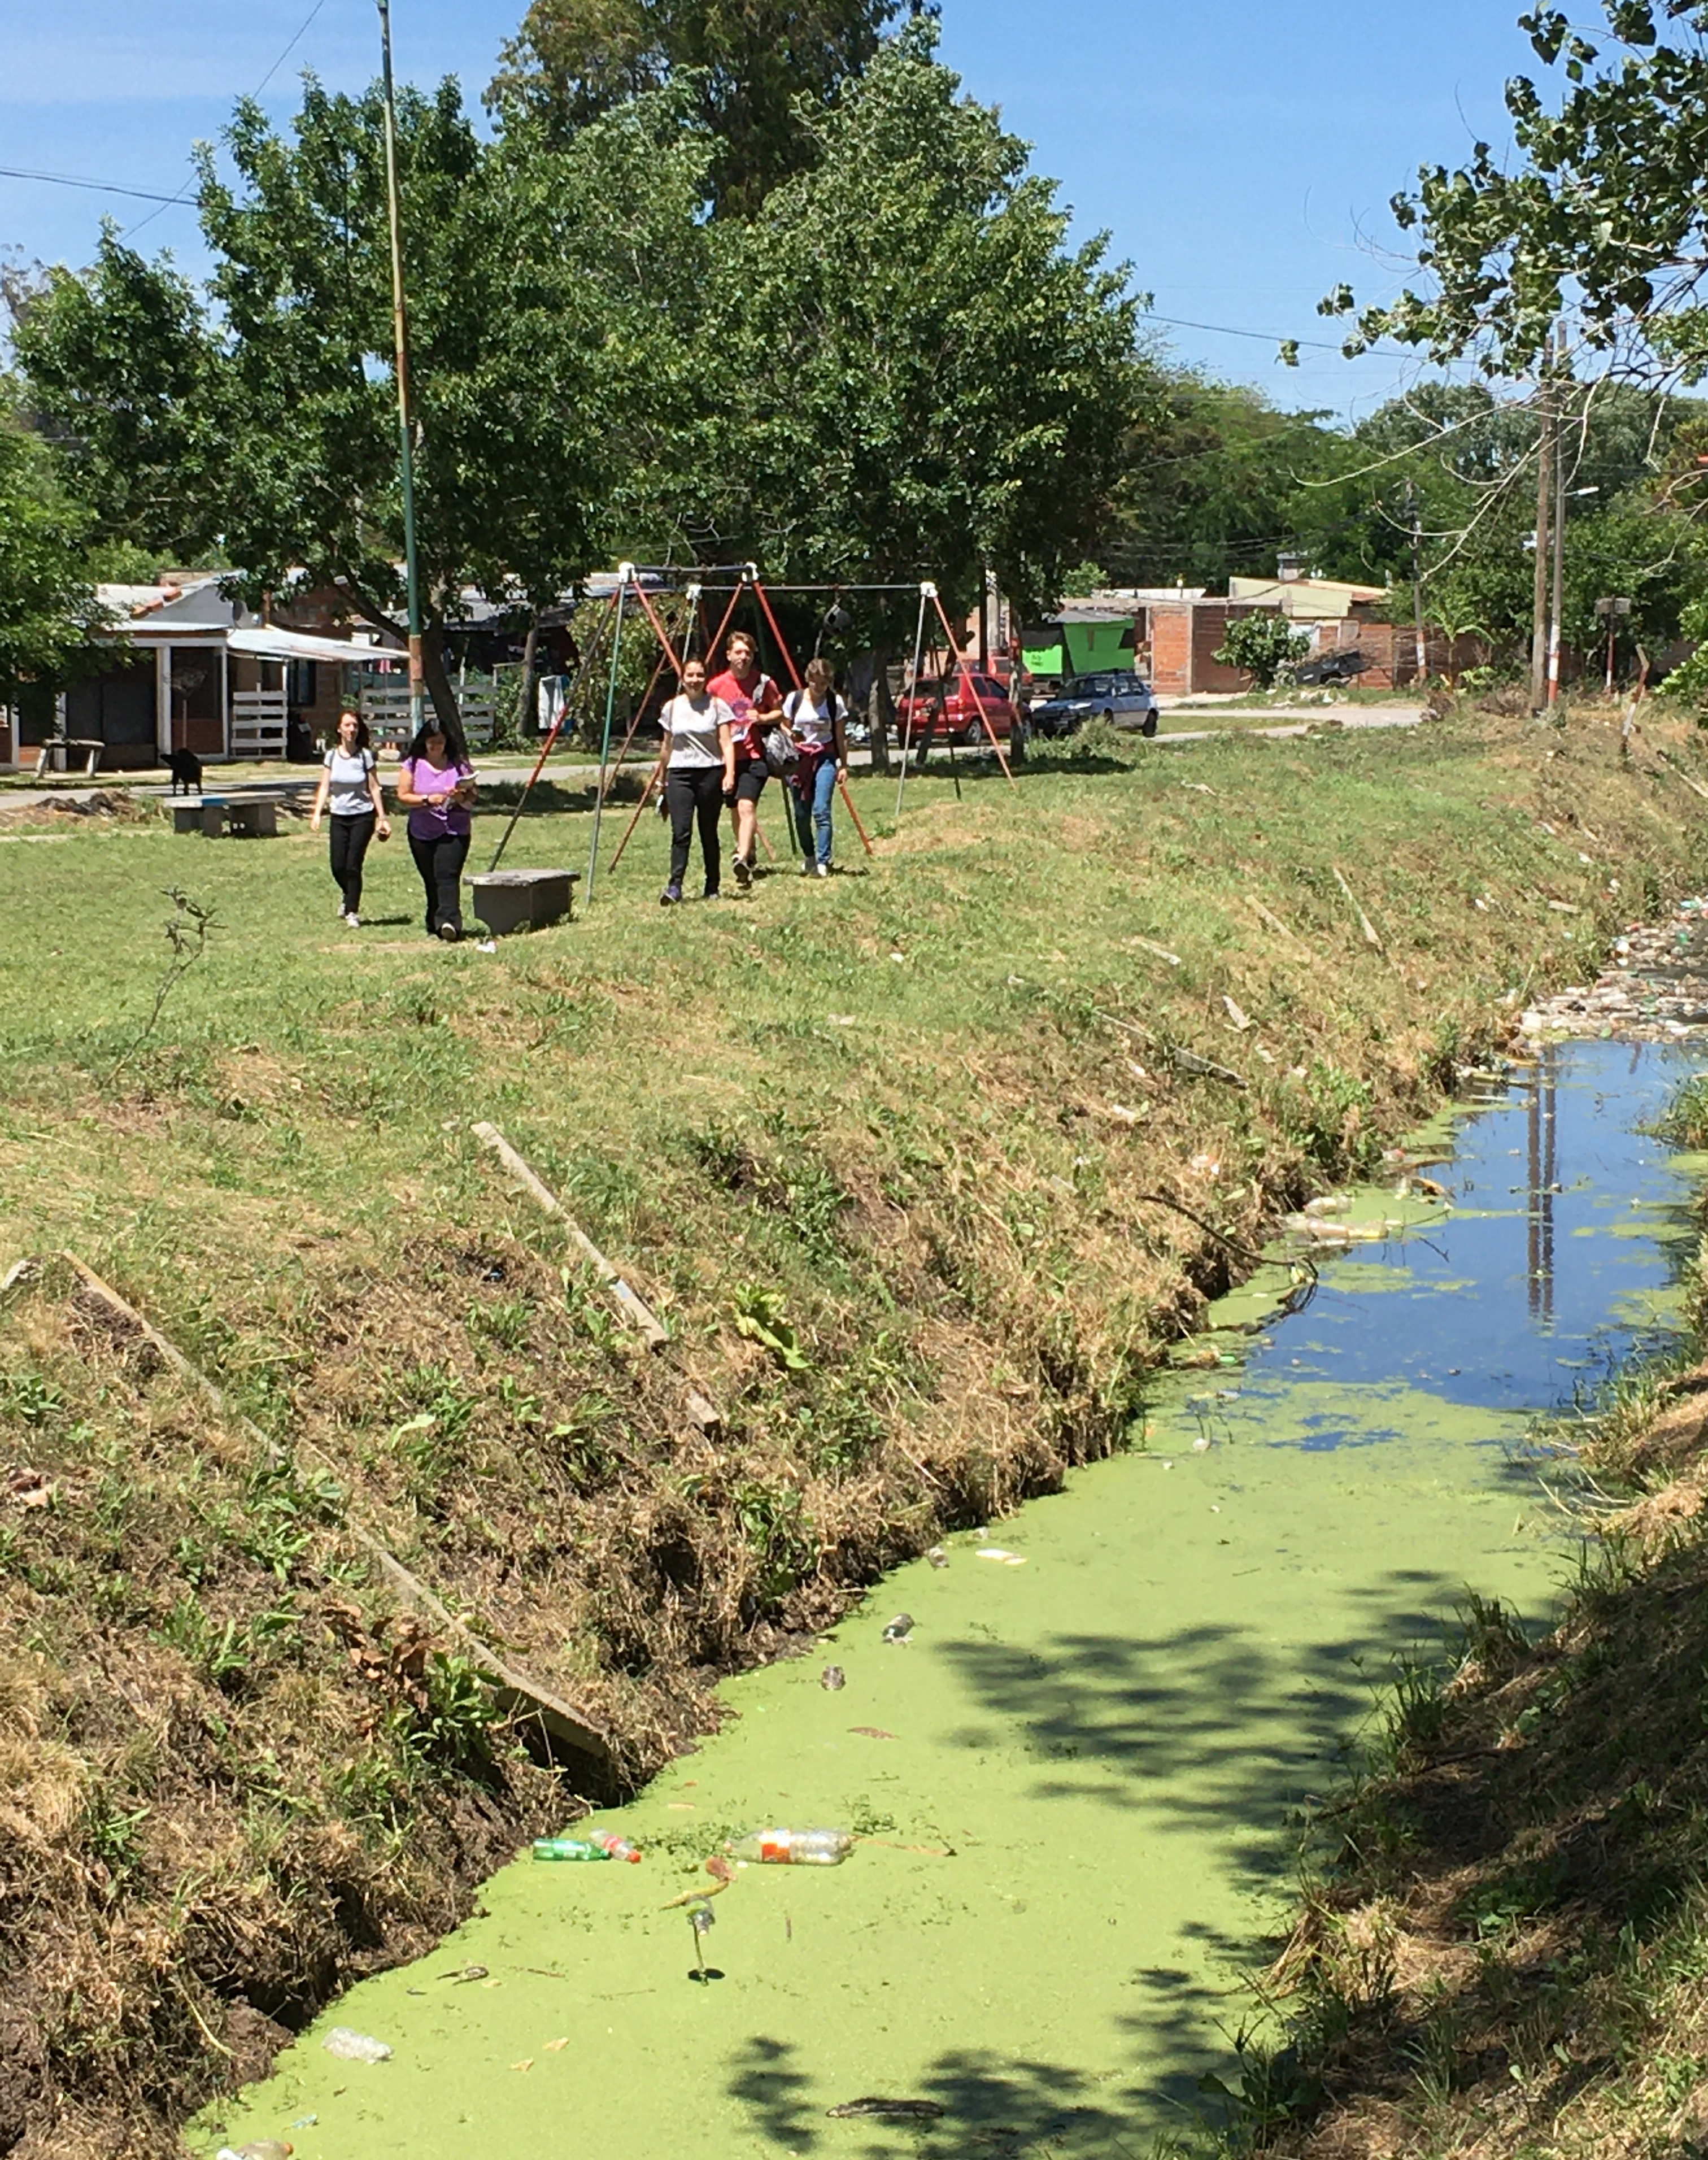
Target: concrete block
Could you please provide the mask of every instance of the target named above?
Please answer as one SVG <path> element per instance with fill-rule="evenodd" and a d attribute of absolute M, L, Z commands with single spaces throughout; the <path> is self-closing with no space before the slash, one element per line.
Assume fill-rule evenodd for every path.
<path fill-rule="evenodd" d="M 506 870 L 474 876 L 468 880 L 472 891 L 472 911 L 496 937 L 519 930 L 541 927 L 572 916 L 573 888 L 580 874 L 563 869 Z"/>

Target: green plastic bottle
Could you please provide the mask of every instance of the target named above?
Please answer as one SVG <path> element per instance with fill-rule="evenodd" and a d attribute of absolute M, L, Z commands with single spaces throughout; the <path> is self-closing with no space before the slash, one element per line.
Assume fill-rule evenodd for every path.
<path fill-rule="evenodd" d="M 584 1839 L 562 1837 L 536 1840 L 532 1847 L 533 1859 L 541 1861 L 608 1861 L 614 1856 L 602 1846 Z"/>

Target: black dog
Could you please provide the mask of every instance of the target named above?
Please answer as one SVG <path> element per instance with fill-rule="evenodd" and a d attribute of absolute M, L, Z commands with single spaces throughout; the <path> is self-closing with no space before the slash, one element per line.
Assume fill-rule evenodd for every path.
<path fill-rule="evenodd" d="M 172 792 L 174 796 L 180 792 L 200 793 L 203 782 L 203 771 L 201 761 L 195 753 L 187 748 L 175 748 L 169 753 L 168 762 L 172 776 Z"/>

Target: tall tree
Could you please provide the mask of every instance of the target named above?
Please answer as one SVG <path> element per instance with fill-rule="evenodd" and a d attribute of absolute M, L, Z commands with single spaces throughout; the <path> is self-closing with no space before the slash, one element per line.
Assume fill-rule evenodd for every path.
<path fill-rule="evenodd" d="M 731 548 L 788 576 L 885 582 L 935 576 L 953 603 L 970 604 L 988 563 L 1023 600 L 1051 597 L 1100 526 L 1137 392 L 1134 308 L 1123 270 L 1105 267 L 1101 240 L 1072 252 L 1052 184 L 1028 172 L 1027 146 L 1004 131 L 995 113 L 958 96 L 958 79 L 936 62 L 932 25 L 916 20 L 841 95 L 818 128 L 815 163 L 769 197 L 755 221 L 717 229 L 710 333 L 719 360 L 721 455 L 707 476 L 708 512 Z"/>
<path fill-rule="evenodd" d="M 811 135 L 797 117 L 797 103 L 810 110 L 828 108 L 841 86 L 870 64 L 898 0 L 532 0 L 517 36 L 501 50 L 502 68 L 486 94 L 489 105 L 506 117 L 522 114 L 559 142 L 626 101 L 674 83 L 682 86 L 713 147 L 712 185 L 719 210 L 751 215 L 769 190 L 801 168 L 810 154 Z"/>
<path fill-rule="evenodd" d="M 46 445 L 23 423 L 15 383 L 0 375 L 0 703 L 8 702 L 18 684 L 33 679 L 57 678 L 86 647 L 102 619 L 96 601 L 85 550 L 89 520 L 87 511 L 67 494 Z"/>
<path fill-rule="evenodd" d="M 399 101 L 399 143 L 418 422 L 417 482 L 428 683 L 440 710 L 450 709 L 443 639 L 470 586 L 498 604 L 549 601 L 631 532 L 659 497 L 658 470 L 693 434 L 693 382 L 677 345 L 699 303 L 704 149 L 667 96 L 625 106 L 556 150 L 522 129 L 482 144 L 449 83 L 433 98 L 407 91 Z M 82 447 L 97 497 L 124 510 L 132 438 L 162 464 L 172 450 L 181 493 L 196 504 L 255 591 L 284 589 L 294 577 L 339 585 L 369 622 L 396 629 L 403 595 L 385 191 L 379 96 L 334 96 L 311 82 L 290 137 L 276 134 L 254 104 L 241 105 L 226 141 L 238 179 L 228 187 L 204 158 L 200 216 L 215 265 L 205 296 L 194 294 L 164 264 L 143 264 L 108 235 L 86 279 L 61 275 L 21 325 L 18 349 L 36 402 Z"/>

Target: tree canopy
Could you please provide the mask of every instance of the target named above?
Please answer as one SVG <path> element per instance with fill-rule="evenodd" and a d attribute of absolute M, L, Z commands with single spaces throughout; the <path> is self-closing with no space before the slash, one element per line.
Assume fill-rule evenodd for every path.
<path fill-rule="evenodd" d="M 99 620 L 86 554 L 88 515 L 64 491 L 48 449 L 20 421 L 15 384 L 0 376 L 0 693 L 9 693 L 24 680 L 60 675 L 85 647 Z"/>
<path fill-rule="evenodd" d="M 1557 319 L 1570 313 L 1576 345 L 1617 366 L 1699 380 L 1708 369 L 1708 312 L 1699 296 L 1708 267 L 1708 200 L 1702 192 L 1703 143 L 1708 134 L 1708 5 L 1687 0 L 1602 0 L 1605 38 L 1575 28 L 1562 11 L 1539 5 L 1519 19 L 1540 60 L 1566 79 L 1558 105 L 1550 106 L 1529 75 L 1513 78 L 1505 93 L 1519 157 L 1511 163 L 1480 142 L 1465 165 L 1425 167 L 1415 190 L 1394 197 L 1393 209 L 1402 227 L 1420 236 L 1417 258 L 1433 285 L 1360 314 L 1349 350 L 1384 336 L 1427 346 L 1441 360 L 1476 350 L 1491 373 L 1518 375 L 1539 367 Z M 1344 285 L 1323 303 L 1324 313 L 1352 313 L 1356 296 Z"/>
<path fill-rule="evenodd" d="M 1053 184 L 1028 172 L 1026 145 L 1003 130 L 994 112 L 959 96 L 958 79 L 933 60 L 930 30 L 920 24 L 886 47 L 864 76 L 847 85 L 818 130 L 818 155 L 807 170 L 770 195 L 756 219 L 717 232 L 709 330 L 722 360 L 708 506 L 729 540 L 787 577 L 906 579 L 927 568 L 965 605 L 991 564 L 1008 589 L 1034 600 L 1051 595 L 1103 521 L 1137 391 L 1133 304 L 1100 240 L 1070 252 Z"/>
<path fill-rule="evenodd" d="M 797 108 L 823 109 L 871 61 L 898 0 L 532 0 L 517 35 L 501 50 L 502 68 L 486 94 L 489 105 L 502 117 L 522 115 L 559 143 L 630 99 L 677 85 L 712 148 L 711 183 L 719 209 L 750 215 L 769 191 L 810 160 L 812 142 Z"/>

